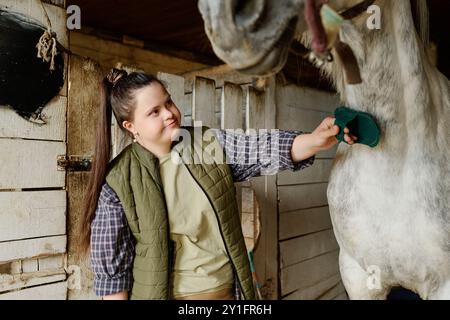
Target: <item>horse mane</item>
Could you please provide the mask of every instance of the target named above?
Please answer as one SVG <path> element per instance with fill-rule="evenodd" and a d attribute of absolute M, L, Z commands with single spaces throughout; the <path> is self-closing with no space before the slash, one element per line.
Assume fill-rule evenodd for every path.
<path fill-rule="evenodd" d="M 418 33 L 426 49 L 429 45 L 430 41 L 430 31 L 429 16 L 429 12 L 427 4 L 427 0 L 411 0 L 411 6 L 414 22 Z"/>

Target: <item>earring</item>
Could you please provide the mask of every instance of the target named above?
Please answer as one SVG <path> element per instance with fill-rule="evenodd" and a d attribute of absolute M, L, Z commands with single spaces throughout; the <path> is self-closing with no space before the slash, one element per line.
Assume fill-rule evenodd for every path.
<path fill-rule="evenodd" d="M 135 133 L 134 136 L 133 142 L 137 142 L 137 138 L 139 135 L 139 133 Z"/>

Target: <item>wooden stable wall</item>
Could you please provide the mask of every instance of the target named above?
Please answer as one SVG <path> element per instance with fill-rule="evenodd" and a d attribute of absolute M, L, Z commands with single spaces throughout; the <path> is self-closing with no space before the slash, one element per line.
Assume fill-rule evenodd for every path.
<path fill-rule="evenodd" d="M 279 228 L 280 286 L 280 298 L 287 299 L 345 299 L 346 295 L 339 273 L 338 260 L 339 249 L 333 233 L 327 202 L 327 184 L 336 148 L 317 154 L 315 162 L 312 167 L 295 173 L 283 172 L 278 175 L 277 183 L 279 219 Z M 296 129 L 311 132 L 326 117 L 333 114 L 334 109 L 339 106 L 339 100 L 336 95 L 290 85 L 284 86 L 280 84 L 277 88 L 277 127 L 286 130 Z"/>
<path fill-rule="evenodd" d="M 207 65 L 176 57 L 142 48 L 141 42 L 124 37 L 121 42 L 107 40 L 96 36 L 74 31 L 70 33 L 70 49 L 72 53 L 82 57 L 89 58 L 99 63 L 104 72 L 120 63 L 122 65 L 143 70 L 149 73 L 155 74 L 158 72 L 165 72 L 173 74 L 178 74 L 201 69 L 208 67 Z"/>
<path fill-rule="evenodd" d="M 34 125 L 20 117 L 11 109 L 4 106 L 0 106 L 0 147 L 2 151 L 0 159 L 0 299 L 67 299 L 67 276 L 65 271 L 66 233 L 66 172 L 57 170 L 57 155 L 66 155 L 66 133 L 67 81 L 62 90 L 43 110 L 43 115 L 47 120 L 47 124 L 43 126 Z M 25 14 L 45 24 L 44 16 L 39 2 L 35 0 L 1 0 L 0 8 Z M 45 4 L 46 8 L 59 41 L 63 46 L 68 47 L 68 37 L 66 29 L 66 13 L 61 0 L 52 1 L 60 6 Z M 27 94 L 25 87 L 23 94 Z"/>
<path fill-rule="evenodd" d="M 202 65 L 164 57 L 146 64 L 149 58 L 156 59 L 153 53 L 134 47 L 127 47 L 123 44 L 101 43 L 87 50 L 95 41 L 83 45 L 81 37 L 74 36 L 75 45 L 70 48 L 100 61 L 74 55 L 67 58 L 68 80 L 58 96 L 42 112 L 48 117 L 48 125 L 39 127 L 25 121 L 8 108 L 0 108 L 0 145 L 2 152 L 0 177 L 0 298 L 47 299 L 95 299 L 88 257 L 76 260 L 74 236 L 82 211 L 83 196 L 89 173 L 57 171 L 56 160 L 57 155 L 92 155 L 95 142 L 95 129 L 99 103 L 98 83 L 107 70 L 118 62 L 151 72 L 161 71 L 183 73 L 183 77 L 159 72 L 158 77 L 166 82 L 175 101 L 182 111 L 184 125 L 190 125 L 200 119 L 204 125 L 219 128 L 271 128 L 311 130 L 337 106 L 337 99 L 329 94 L 280 84 L 271 76 L 258 89 L 254 87 L 251 78 L 231 71 L 225 66 L 185 73 Z M 343 290 L 337 267 L 337 246 L 332 233 L 326 202 L 326 184 L 334 152 L 319 154 L 313 167 L 295 174 L 285 172 L 275 176 L 259 177 L 236 185 L 244 235 L 249 249 L 256 245 L 255 266 L 264 299 L 341 298 Z M 62 45 L 68 46 L 65 9 L 52 5 L 46 5 L 54 28 Z M 26 13 L 43 21 L 42 13 L 34 0 L 1 0 L 10 9 Z M 113 152 L 115 156 L 128 142 L 113 122 Z M 118 45 L 116 53 L 104 51 L 110 45 Z"/>

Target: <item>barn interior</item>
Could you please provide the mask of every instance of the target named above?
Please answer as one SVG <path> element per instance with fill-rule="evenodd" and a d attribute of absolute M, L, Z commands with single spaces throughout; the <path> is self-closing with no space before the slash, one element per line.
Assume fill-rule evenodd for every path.
<path fill-rule="evenodd" d="M 211 66 L 216 66 L 224 63 L 217 58 L 205 33 L 203 22 L 198 9 L 196 0 L 167 1 L 163 0 L 142 1 L 116 0 L 112 1 L 104 0 L 91 1 L 87 0 L 68 0 L 67 5 L 78 5 L 81 9 L 81 23 L 82 27 L 79 32 L 94 35 L 100 38 L 121 42 L 125 39 L 134 39 L 134 44 L 146 49 L 205 64 Z M 443 0 L 427 0 L 430 12 L 430 41 L 436 45 L 438 67 L 449 79 L 450 75 L 450 61 L 445 58 L 450 56 L 450 43 L 448 33 L 450 22 L 447 16 L 450 11 L 450 2 Z M 307 52 L 306 48 L 299 43 L 294 43 L 282 73 L 289 82 L 322 90 L 332 90 L 331 85 L 304 56 Z"/>
<path fill-rule="evenodd" d="M 27 38 L 16 36 L 5 28 L 0 36 L 7 49 L 0 54 L 12 67 L 1 66 L 0 75 L 7 75 L 11 96 L 20 100 L 33 96 L 51 101 L 40 107 L 40 122 L 32 121 L 17 111 L 14 104 L 3 102 L 5 94 L 0 95 L 0 145 L 5 152 L 5 170 L 0 171 L 0 227 L 5 226 L 0 233 L 0 299 L 98 299 L 93 290 L 93 279 L 88 257 L 77 258 L 77 235 L 81 216 L 85 214 L 84 201 L 97 137 L 98 118 L 101 114 L 99 84 L 110 68 L 117 65 L 139 69 L 155 74 L 168 85 L 168 90 L 183 113 L 183 124 L 191 125 L 198 120 L 214 128 L 246 128 L 312 131 L 342 103 L 332 86 L 304 57 L 308 51 L 299 43 L 294 43 L 286 64 L 279 76 L 272 76 L 260 81 L 233 71 L 217 58 L 206 35 L 196 0 L 107 0 L 0 0 L 0 10 L 17 12 L 38 21 L 40 25 L 48 27 L 47 13 L 59 44 L 66 49 L 58 58 L 59 73 L 50 72 L 48 64 L 36 58 L 36 44 L 43 29 L 31 36 L 26 50 L 21 50 L 17 44 Z M 339 269 L 339 247 L 334 235 L 328 204 L 327 187 L 337 147 L 318 153 L 314 165 L 306 171 L 280 173 L 275 176 L 255 177 L 248 181 L 236 183 L 236 193 L 246 245 L 254 254 L 254 268 L 260 293 L 264 299 L 303 300 L 348 300 Z M 450 78 L 450 43 L 448 39 L 450 0 L 429 0 L 431 41 L 434 45 L 437 67 Z M 132 139 L 126 140 L 116 121 L 111 122 L 112 157 L 117 155 Z M 81 11 L 81 29 L 68 31 L 66 7 L 77 5 Z M 64 81 L 53 88 L 51 96 L 42 90 L 43 74 L 51 74 Z M 34 63 L 40 67 L 39 72 L 16 68 L 17 60 L 5 58 L 12 48 L 18 53 L 10 55 L 24 63 Z M 416 299 L 420 297 L 400 289 L 391 291 L 390 299 Z M 25 34 L 30 33 L 28 28 L 16 28 Z M 29 81 L 25 95 L 23 79 Z M 25 161 L 31 153 L 34 161 Z M 14 79 L 21 82 L 17 85 L 11 85 Z"/>

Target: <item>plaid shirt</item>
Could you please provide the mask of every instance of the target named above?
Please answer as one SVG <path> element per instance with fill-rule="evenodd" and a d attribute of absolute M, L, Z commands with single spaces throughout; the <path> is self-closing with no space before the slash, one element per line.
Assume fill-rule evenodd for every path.
<path fill-rule="evenodd" d="M 113 190 L 108 184 L 104 183 L 98 200 L 95 217 L 91 226 L 91 266 L 94 273 L 94 290 L 97 296 L 104 296 L 127 290 L 131 290 L 133 281 L 132 276 L 132 265 L 135 253 L 135 241 L 128 226 L 125 214 L 119 199 Z M 298 163 L 294 164 L 291 158 L 291 149 L 295 137 L 304 133 L 300 131 L 273 131 L 261 132 L 257 135 L 248 135 L 226 130 L 212 129 L 214 133 L 223 148 L 235 182 L 247 180 L 252 177 L 274 174 L 283 170 L 297 171 L 312 165 L 314 161 L 314 156 Z M 239 298 L 239 290 L 235 290 L 236 298 Z"/>

